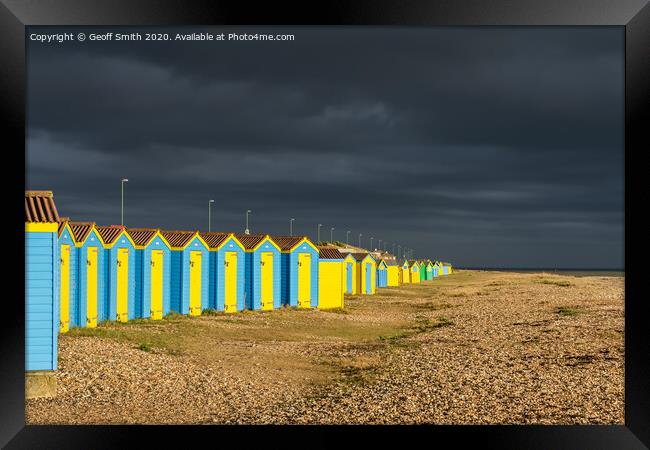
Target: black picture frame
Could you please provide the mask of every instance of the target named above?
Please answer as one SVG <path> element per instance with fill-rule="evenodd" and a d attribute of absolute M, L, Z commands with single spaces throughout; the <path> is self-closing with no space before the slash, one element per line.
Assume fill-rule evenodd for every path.
<path fill-rule="evenodd" d="M 287 432 L 305 434 L 310 442 L 340 444 L 350 434 L 363 434 L 366 439 L 377 438 L 383 442 L 399 433 L 415 434 L 423 442 L 438 446 L 446 442 L 457 446 L 469 443 L 490 448 L 643 448 L 650 445 L 650 371 L 648 367 L 650 352 L 644 301 L 640 283 L 643 259 L 634 257 L 640 250 L 635 239 L 642 219 L 631 220 L 631 197 L 642 193 L 640 156 L 650 148 L 648 105 L 650 101 L 650 7 L 647 0 L 486 1 L 482 0 L 433 1 L 417 0 L 405 1 L 367 0 L 294 4 L 260 3 L 253 6 L 243 2 L 171 0 L 35 0 L 0 0 L 0 88 L 6 131 L 3 136 L 5 163 L 2 180 L 12 205 L 4 220 L 9 232 L 3 236 L 19 261 L 7 268 L 7 281 L 20 280 L 24 263 L 24 236 L 20 230 L 22 188 L 25 184 L 25 131 L 26 93 L 25 25 L 377 25 L 428 26 L 620 26 L 625 28 L 625 320 L 625 426 L 460 426 L 372 427 L 185 427 L 25 426 L 24 397 L 24 285 L 10 282 L 3 304 L 0 404 L 0 444 L 9 448 L 111 448 L 133 444 L 135 438 L 145 436 L 149 444 L 170 443 L 181 436 L 186 445 L 204 438 L 220 444 L 226 438 L 244 441 L 261 435 L 291 445 Z"/>

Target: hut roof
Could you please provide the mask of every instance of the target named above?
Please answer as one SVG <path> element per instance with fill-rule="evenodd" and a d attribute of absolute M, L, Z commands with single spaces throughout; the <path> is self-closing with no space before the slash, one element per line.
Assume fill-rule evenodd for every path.
<path fill-rule="evenodd" d="M 307 236 L 271 236 L 274 242 L 280 247 L 281 251 L 289 251 L 297 245 L 304 239 L 308 239 Z"/>
<path fill-rule="evenodd" d="M 121 225 L 110 225 L 106 226 L 97 226 L 95 227 L 103 242 L 108 245 L 114 243 L 122 232 L 125 230 L 125 227 Z"/>
<path fill-rule="evenodd" d="M 344 256 L 337 248 L 333 247 L 319 247 L 319 258 L 322 259 L 342 259 L 345 257 Z"/>
<path fill-rule="evenodd" d="M 168 231 L 160 231 L 165 240 L 169 243 L 171 247 L 184 247 L 199 233 L 196 231 L 180 230 Z"/>
<path fill-rule="evenodd" d="M 67 222 L 72 232 L 72 236 L 76 243 L 83 243 L 87 238 L 95 225 L 95 222 Z"/>
<path fill-rule="evenodd" d="M 370 253 L 351 253 L 351 254 L 357 261 L 361 261 L 366 258 L 369 254 Z"/>
<path fill-rule="evenodd" d="M 240 241 L 246 250 L 251 250 L 258 246 L 267 236 L 263 234 L 235 234 L 236 238 Z"/>
<path fill-rule="evenodd" d="M 54 202 L 52 191 L 45 191 L 25 190 L 25 223 L 58 223 L 60 221 L 56 206 Z"/>
<path fill-rule="evenodd" d="M 126 232 L 137 246 L 145 246 L 149 244 L 157 234 L 159 230 L 155 228 L 127 228 Z"/>
<path fill-rule="evenodd" d="M 210 249 L 215 249 L 219 248 L 221 244 L 222 244 L 231 237 L 234 236 L 233 233 L 219 232 L 199 232 L 200 237 L 204 240 Z"/>
<path fill-rule="evenodd" d="M 420 263 L 416 260 L 408 260 L 408 264 L 410 268 L 411 267 L 416 264 L 420 265 L 418 264 Z"/>

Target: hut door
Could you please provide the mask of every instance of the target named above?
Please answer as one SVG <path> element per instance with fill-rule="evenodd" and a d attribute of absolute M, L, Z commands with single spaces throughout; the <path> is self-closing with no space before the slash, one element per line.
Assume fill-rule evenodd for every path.
<path fill-rule="evenodd" d="M 197 316 L 201 314 L 201 308 L 202 270 L 202 251 L 190 251 L 190 292 L 189 315 L 193 316 Z"/>
<path fill-rule="evenodd" d="M 69 328 L 69 320 L 70 316 L 69 301 L 70 285 L 69 287 L 70 271 L 70 245 L 62 245 L 60 249 L 61 252 L 60 265 L 60 332 L 66 332 Z"/>
<path fill-rule="evenodd" d="M 225 312 L 237 312 L 237 252 L 226 252 L 225 257 L 225 295 L 224 304 Z"/>
<path fill-rule="evenodd" d="M 351 263 L 347 263 L 347 293 L 352 294 L 353 292 L 353 287 L 352 283 L 353 279 L 353 264 Z"/>
<path fill-rule="evenodd" d="M 298 259 L 298 306 L 301 308 L 311 308 L 311 297 L 310 293 L 311 287 L 310 279 L 311 271 L 311 254 L 307 253 L 300 253 Z"/>
<path fill-rule="evenodd" d="M 261 310 L 273 310 L 273 303 L 273 253 L 268 252 L 261 254 Z"/>
<path fill-rule="evenodd" d="M 98 288 L 97 290 L 98 267 L 98 247 L 89 247 L 87 251 L 88 252 L 87 259 L 87 272 L 86 276 L 87 280 L 87 284 L 86 299 L 87 299 L 86 324 L 88 328 L 96 327 L 97 323 L 97 296 Z"/>
<path fill-rule="evenodd" d="M 162 297 L 163 275 L 163 250 L 152 250 L 151 259 L 151 281 L 150 290 L 151 294 L 150 311 L 150 318 L 156 320 L 162 319 L 163 307 Z"/>
<path fill-rule="evenodd" d="M 366 263 L 365 267 L 366 271 L 366 294 L 370 294 L 372 293 L 371 286 L 371 279 L 372 281 L 371 275 L 372 269 L 371 264 L 367 263 Z"/>
<path fill-rule="evenodd" d="M 117 320 L 121 322 L 128 322 L 128 275 L 129 249 L 125 248 L 119 248 L 117 258 Z"/>

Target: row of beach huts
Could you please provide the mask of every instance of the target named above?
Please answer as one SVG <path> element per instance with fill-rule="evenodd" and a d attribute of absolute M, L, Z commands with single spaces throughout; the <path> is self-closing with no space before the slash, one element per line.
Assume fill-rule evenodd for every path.
<path fill-rule="evenodd" d="M 139 318 L 161 319 L 171 313 L 197 316 L 208 310 L 232 313 L 244 310 L 272 310 L 283 306 L 327 309 L 344 307 L 344 294 L 372 295 L 379 288 L 409 283 L 417 283 L 453 273 L 451 264 L 427 260 L 397 260 L 395 256 L 381 250 L 369 251 L 356 247 L 331 244 L 315 245 L 307 236 L 272 236 L 264 234 L 242 234 L 219 232 L 171 231 L 149 228 L 129 228 L 119 225 L 100 226 L 93 222 L 78 222 L 59 216 L 51 191 L 25 191 L 25 237 L 26 371 L 57 370 L 57 335 L 74 327 L 94 327 L 104 321 L 127 321 Z"/>

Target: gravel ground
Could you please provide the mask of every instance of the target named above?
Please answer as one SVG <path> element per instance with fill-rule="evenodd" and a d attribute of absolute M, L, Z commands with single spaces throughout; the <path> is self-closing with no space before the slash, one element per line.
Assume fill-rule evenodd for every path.
<path fill-rule="evenodd" d="M 379 424 L 410 423 L 467 424 L 624 424 L 624 277 L 615 277 L 461 271 L 420 285 L 383 289 L 373 297 L 347 297 L 345 311 L 332 312 L 288 310 L 232 316 L 221 315 L 181 320 L 178 324 L 159 322 L 149 332 L 183 337 L 172 350 L 164 345 L 142 351 L 133 337 L 118 339 L 109 333 L 95 336 L 63 335 L 60 341 L 56 399 L 27 399 L 26 418 L 28 424 L 153 423 L 327 423 Z M 143 329 L 141 324 L 111 326 L 110 331 Z"/>

